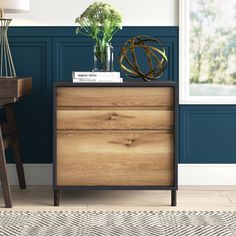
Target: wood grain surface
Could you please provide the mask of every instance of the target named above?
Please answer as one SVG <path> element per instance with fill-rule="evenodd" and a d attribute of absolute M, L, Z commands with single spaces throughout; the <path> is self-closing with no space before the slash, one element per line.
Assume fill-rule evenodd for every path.
<path fill-rule="evenodd" d="M 169 130 L 173 129 L 174 122 L 174 118 L 173 111 L 163 110 L 57 110 L 57 129 L 167 129 Z"/>
<path fill-rule="evenodd" d="M 32 83 L 32 78 L 28 77 L 24 77 L 8 78 L 4 78 L 0 77 L 0 98 L 16 98 L 20 97 L 24 95 L 28 95 L 31 91 Z"/>
<path fill-rule="evenodd" d="M 57 138 L 57 185 L 66 186 L 119 186 L 172 186 L 174 181 L 174 176 L 173 172 L 174 166 L 173 145 L 173 134 L 169 134 L 157 132 L 141 131 L 137 132 L 131 131 L 121 132 L 103 131 L 94 133 L 78 132 L 62 132 L 58 131 Z"/>
<path fill-rule="evenodd" d="M 106 107 L 111 107 L 115 106 L 121 107 L 125 106 L 132 107 L 137 107 L 141 106 L 150 107 L 173 107 L 174 103 L 174 88 L 170 87 L 108 87 L 57 87 L 57 106 L 90 106 L 97 107 L 101 106 Z"/>

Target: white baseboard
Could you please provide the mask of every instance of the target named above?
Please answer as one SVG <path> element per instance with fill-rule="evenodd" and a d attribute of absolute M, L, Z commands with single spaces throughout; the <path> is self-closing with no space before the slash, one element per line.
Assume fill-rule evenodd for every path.
<path fill-rule="evenodd" d="M 236 185 L 236 164 L 179 164 L 178 166 L 179 176 L 178 181 L 179 179 L 179 185 Z"/>
<path fill-rule="evenodd" d="M 236 164 L 178 164 L 179 185 L 236 185 Z M 26 178 L 27 185 L 52 185 L 52 164 L 25 164 L 24 167 Z M 14 164 L 8 164 L 7 166 L 8 170 L 8 174 L 10 181 L 11 185 L 17 185 L 18 183 L 16 172 Z"/>
<path fill-rule="evenodd" d="M 24 169 L 26 180 L 26 184 L 29 185 L 51 185 L 52 183 L 52 164 L 24 164 Z M 16 168 L 14 164 L 7 164 L 8 171 L 8 175 L 9 179 L 11 185 L 18 185 L 18 181 L 17 177 Z"/>

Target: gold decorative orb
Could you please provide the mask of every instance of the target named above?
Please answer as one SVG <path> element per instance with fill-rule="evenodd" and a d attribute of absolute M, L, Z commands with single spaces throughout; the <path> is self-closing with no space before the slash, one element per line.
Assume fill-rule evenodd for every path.
<path fill-rule="evenodd" d="M 168 64 L 168 60 L 166 55 L 165 50 L 160 41 L 154 38 L 145 35 L 141 35 L 132 38 L 127 41 L 122 48 L 120 53 L 119 62 L 121 69 L 125 72 L 128 77 L 133 78 L 141 78 L 147 81 L 156 80 L 162 76 Z M 141 68 L 141 63 L 140 61 L 141 57 L 146 57 L 147 65 L 145 66 L 149 69 L 143 69 L 143 65 Z M 143 52 L 141 56 L 137 56 L 137 50 L 140 50 L 141 48 Z"/>

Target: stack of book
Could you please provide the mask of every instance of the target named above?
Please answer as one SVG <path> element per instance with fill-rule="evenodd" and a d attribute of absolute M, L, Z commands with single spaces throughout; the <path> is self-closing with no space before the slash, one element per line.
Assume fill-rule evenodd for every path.
<path fill-rule="evenodd" d="M 72 74 L 72 78 L 74 83 L 112 83 L 122 83 L 123 81 L 122 77 L 121 79 L 120 76 L 120 72 L 77 72 L 73 71 Z"/>

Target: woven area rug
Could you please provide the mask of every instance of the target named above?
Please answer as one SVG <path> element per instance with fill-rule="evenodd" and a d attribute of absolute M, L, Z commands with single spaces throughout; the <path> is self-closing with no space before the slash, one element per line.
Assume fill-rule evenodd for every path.
<path fill-rule="evenodd" d="M 64 235 L 69 236 L 114 236 L 120 235 L 125 236 L 163 236 L 167 235 L 174 236 L 229 236 L 236 235 L 236 212 L 173 212 L 175 211 L 163 212 L 80 212 L 64 211 L 60 212 L 23 212 L 5 211 L 0 213 L 0 236 L 20 236 L 24 235 L 35 236 L 60 236 Z"/>

